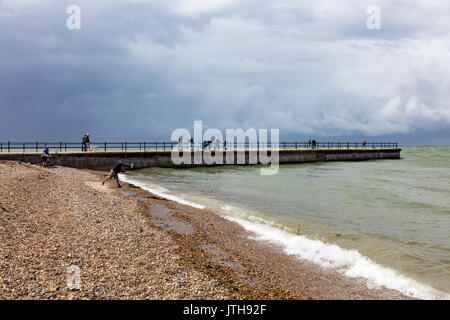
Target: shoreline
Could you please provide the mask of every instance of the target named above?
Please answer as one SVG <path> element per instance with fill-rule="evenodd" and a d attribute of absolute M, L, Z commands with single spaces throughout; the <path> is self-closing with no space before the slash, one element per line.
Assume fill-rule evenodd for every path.
<path fill-rule="evenodd" d="M 237 222 L 228 219 L 213 211 L 194 207 L 190 204 L 185 204 L 159 196 L 132 184 L 127 183 L 141 200 L 147 197 L 157 200 L 171 210 L 176 221 L 193 226 L 197 236 L 191 235 L 180 237 L 175 236 L 182 246 L 191 248 L 199 258 L 203 258 L 202 251 L 206 251 L 212 261 L 221 263 L 227 270 L 223 272 L 210 272 L 213 277 L 225 278 L 232 283 L 236 283 L 246 290 L 245 299 L 384 299 L 415 299 L 395 290 L 384 287 L 369 289 L 366 284 L 368 279 L 360 278 L 349 278 L 335 270 L 323 268 L 311 262 L 284 253 L 282 247 L 269 241 L 254 240 L 255 234 L 247 230 Z M 200 263 L 187 259 L 195 269 L 205 271 L 205 264 Z M 254 288 L 258 291 L 267 291 L 261 296 L 255 295 Z"/>
<path fill-rule="evenodd" d="M 131 184 L 123 183 L 123 189 L 113 188 L 113 183 L 99 184 L 105 173 L 63 167 L 47 168 L 1 161 L 0 170 L 6 181 L 0 188 L 1 206 L 5 210 L 0 217 L 1 237 L 0 254 L 3 261 L 0 270 L 1 299 L 254 299 L 413 299 L 396 291 L 385 288 L 368 289 L 365 279 L 346 277 L 333 270 L 326 270 L 314 264 L 283 253 L 281 248 L 271 243 L 250 239 L 252 234 L 236 223 L 208 210 L 195 208 L 162 198 Z M 69 290 L 65 284 L 67 266 L 80 264 L 82 285 L 82 290 Z M 56 184 L 46 191 L 47 182 Z"/>

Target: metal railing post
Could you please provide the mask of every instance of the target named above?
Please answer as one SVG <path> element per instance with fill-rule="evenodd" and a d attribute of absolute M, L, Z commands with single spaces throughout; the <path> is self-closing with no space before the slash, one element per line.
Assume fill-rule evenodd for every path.
<path fill-rule="evenodd" d="M 8 142 L 8 154 L 10 152 L 10 148 L 11 144 L 9 140 Z"/>

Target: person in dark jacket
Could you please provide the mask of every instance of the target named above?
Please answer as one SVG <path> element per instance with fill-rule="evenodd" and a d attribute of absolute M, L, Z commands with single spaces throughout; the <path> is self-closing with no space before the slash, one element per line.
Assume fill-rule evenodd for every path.
<path fill-rule="evenodd" d="M 82 139 L 82 151 L 87 151 L 89 147 L 89 151 L 91 149 L 90 142 L 90 140 L 89 133 L 86 133 Z"/>
<path fill-rule="evenodd" d="M 121 161 L 120 159 L 110 171 L 110 174 L 102 181 L 102 185 L 104 185 L 104 183 L 110 179 L 114 178 L 117 184 L 117 188 L 121 188 L 120 182 L 119 181 L 118 174 L 121 172 L 125 172 L 124 167 L 128 168 L 132 168 L 134 167 L 134 163 L 128 164 L 123 163 L 122 159 Z"/>

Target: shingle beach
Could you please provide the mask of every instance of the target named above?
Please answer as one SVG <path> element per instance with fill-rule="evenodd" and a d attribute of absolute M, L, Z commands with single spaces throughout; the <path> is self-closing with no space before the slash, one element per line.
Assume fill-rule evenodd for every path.
<path fill-rule="evenodd" d="M 102 186 L 100 182 L 106 173 L 62 167 L 43 168 L 39 166 L 5 161 L 0 161 L 0 299 L 406 299 L 401 293 L 383 288 L 369 289 L 364 280 L 346 278 L 336 271 L 323 269 L 313 264 L 285 254 L 273 244 L 252 240 L 249 233 L 237 224 L 207 210 L 198 209 L 165 199 L 126 183 L 118 190 L 111 181 Z M 72 286 L 74 271 L 79 280 L 79 286 Z"/>

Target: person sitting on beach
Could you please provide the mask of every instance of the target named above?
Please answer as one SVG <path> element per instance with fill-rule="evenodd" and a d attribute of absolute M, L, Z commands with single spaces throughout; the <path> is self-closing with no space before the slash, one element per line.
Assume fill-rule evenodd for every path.
<path fill-rule="evenodd" d="M 48 146 L 47 145 L 41 154 L 42 164 L 43 168 L 44 167 L 50 163 L 50 159 L 51 157 Z"/>
<path fill-rule="evenodd" d="M 122 159 L 121 161 L 120 159 L 110 171 L 110 174 L 102 181 L 102 185 L 104 185 L 105 182 L 112 178 L 114 178 L 117 184 L 117 188 L 122 188 L 121 187 L 119 180 L 118 175 L 120 172 L 124 172 L 126 171 L 122 169 L 125 167 L 133 169 L 132 168 L 134 167 L 134 163 L 128 164 L 123 163 Z"/>

